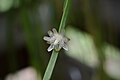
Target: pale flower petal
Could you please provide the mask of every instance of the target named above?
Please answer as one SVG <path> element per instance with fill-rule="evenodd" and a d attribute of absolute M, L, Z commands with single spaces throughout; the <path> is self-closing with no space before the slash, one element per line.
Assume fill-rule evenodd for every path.
<path fill-rule="evenodd" d="M 48 34 L 50 37 L 54 35 L 53 32 L 49 30 L 48 33 Z"/>
<path fill-rule="evenodd" d="M 59 42 L 59 46 L 62 47 L 63 47 L 65 43 L 64 44 L 64 40 L 62 40 Z"/>
<path fill-rule="evenodd" d="M 68 51 L 68 47 L 67 44 L 64 44 L 63 49 L 66 49 L 64 50 Z"/>
<path fill-rule="evenodd" d="M 43 40 L 44 39 L 46 41 L 50 41 L 50 37 L 44 36 Z"/>
<path fill-rule="evenodd" d="M 53 48 L 54 50 L 54 45 L 52 43 L 47 50 L 48 50 L 49 53 Z"/>
<path fill-rule="evenodd" d="M 64 42 L 68 42 L 70 39 L 66 37 L 64 37 Z"/>
<path fill-rule="evenodd" d="M 57 31 L 54 27 L 52 30 L 54 34 L 57 34 Z"/>

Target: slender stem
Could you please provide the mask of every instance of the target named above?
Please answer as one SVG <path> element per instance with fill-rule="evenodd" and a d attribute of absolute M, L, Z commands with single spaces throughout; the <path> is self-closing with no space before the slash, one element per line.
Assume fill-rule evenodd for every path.
<path fill-rule="evenodd" d="M 101 22 L 98 17 L 99 16 L 96 16 L 94 11 L 92 11 L 97 9 L 95 7 L 92 9 L 90 3 L 91 0 L 83 0 L 84 7 L 84 11 L 86 23 L 87 30 L 92 34 L 94 40 L 95 46 L 97 50 L 97 54 L 100 62 L 100 65 L 97 69 L 97 73 L 95 77 L 95 80 L 110 80 L 109 76 L 107 76 L 107 74 L 105 72 L 103 67 L 105 59 L 105 54 L 102 49 L 102 45 L 104 41 L 103 40 L 102 34 L 103 35 L 101 32 L 102 28 L 101 30 L 102 26 L 101 28 L 102 25 Z"/>
<path fill-rule="evenodd" d="M 65 3 L 63 11 L 63 13 L 61 21 L 59 28 L 59 32 L 63 32 L 61 31 L 64 30 L 67 18 L 70 6 L 70 4 L 71 0 L 66 0 Z"/>
<path fill-rule="evenodd" d="M 34 35 L 38 32 L 37 29 L 40 29 L 36 26 L 35 25 L 33 29 L 31 23 L 29 19 L 28 12 L 24 6 L 22 9 L 21 7 L 21 15 L 20 13 L 21 18 L 21 22 L 23 26 L 23 30 L 25 35 L 26 44 L 29 52 L 28 56 L 29 54 L 30 64 L 31 65 L 37 70 L 38 74 L 40 70 L 43 74 L 43 70 L 42 72 L 43 68 L 42 66 L 44 65 L 44 62 L 41 62 L 42 60 L 41 56 L 37 56 L 41 53 L 39 53 L 40 47 L 38 46 L 39 42 L 38 43 L 39 39 Z M 42 65 L 41 65 L 37 63 L 42 63 Z M 35 31 L 37 32 L 32 32 Z"/>
<path fill-rule="evenodd" d="M 7 34 L 7 54 L 8 52 L 7 57 L 8 61 L 8 65 L 10 72 L 12 72 L 16 71 L 18 67 L 17 56 L 15 48 L 14 37 L 13 33 L 14 35 L 13 29 L 14 31 L 14 26 L 13 26 L 15 19 L 14 14 L 15 16 L 15 12 L 13 10 L 11 11 L 10 12 L 7 16 L 7 28 L 6 26 Z M 12 20 L 11 21 L 11 19 L 12 19 Z"/>
<path fill-rule="evenodd" d="M 60 52 L 53 50 L 51 57 L 46 70 L 44 75 L 43 80 L 50 80 L 54 67 L 58 56 L 58 53 Z M 61 21 L 59 28 L 59 32 L 63 32 L 61 31 L 64 30 L 67 18 L 70 5 L 70 1 L 72 0 L 65 0 L 65 5 L 64 6 L 63 13 Z"/>
<path fill-rule="evenodd" d="M 50 60 L 45 73 L 43 79 L 44 80 L 50 80 L 50 78 L 52 74 L 52 72 L 54 68 L 58 55 L 58 52 L 54 50 L 53 50 Z"/>

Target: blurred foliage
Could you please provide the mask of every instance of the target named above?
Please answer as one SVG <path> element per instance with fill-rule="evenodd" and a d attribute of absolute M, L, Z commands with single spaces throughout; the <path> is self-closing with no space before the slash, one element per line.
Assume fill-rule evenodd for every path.
<path fill-rule="evenodd" d="M 80 31 L 76 29 L 71 26 L 68 26 L 66 30 L 66 35 L 69 36 L 69 37 L 71 41 L 69 43 L 69 49 L 68 53 L 66 50 L 67 55 L 83 63 L 84 64 L 85 64 L 93 68 L 97 67 L 99 64 L 99 62 L 96 49 L 95 45 L 93 41 L 93 37 L 90 35 L 84 32 Z M 120 50 L 117 48 L 107 43 L 105 43 L 102 45 L 103 51 L 105 54 L 106 60 L 104 66 L 106 68 L 104 68 L 107 73 L 108 74 L 112 77 L 115 78 L 120 79 L 119 77 L 120 75 L 119 71 L 120 63 L 119 64 L 120 58 Z M 116 68 L 113 71 L 113 69 L 115 66 Z M 114 66 L 112 65 L 113 63 L 114 65 Z M 114 77 L 115 76 L 117 77 Z"/>
<path fill-rule="evenodd" d="M 93 38 L 89 35 L 86 33 L 81 31 L 81 32 L 78 30 L 71 27 L 73 26 L 68 26 L 66 30 L 66 35 L 70 38 L 69 47 L 69 51 L 67 52 L 67 56 L 68 55 L 80 61 L 80 62 L 84 62 L 83 63 L 88 65 L 89 66 L 94 67 L 98 65 L 98 58 L 96 53 L 97 53 L 93 40 Z"/>

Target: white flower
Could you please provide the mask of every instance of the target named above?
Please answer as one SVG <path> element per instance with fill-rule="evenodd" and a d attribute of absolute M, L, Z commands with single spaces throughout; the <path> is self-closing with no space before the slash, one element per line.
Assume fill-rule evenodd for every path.
<path fill-rule="evenodd" d="M 49 38 L 48 36 L 46 36 L 43 38 L 46 42 L 47 40 L 48 45 L 49 43 L 50 45 L 48 49 L 47 48 L 48 52 L 54 49 L 57 51 L 58 51 L 62 48 L 66 50 L 68 50 L 67 41 L 68 43 L 69 39 L 60 33 L 57 32 L 55 28 L 53 28 L 52 31 L 48 31 Z"/>

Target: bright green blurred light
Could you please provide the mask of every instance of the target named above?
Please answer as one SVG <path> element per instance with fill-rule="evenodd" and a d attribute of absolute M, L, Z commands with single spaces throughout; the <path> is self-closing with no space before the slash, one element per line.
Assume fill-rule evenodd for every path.
<path fill-rule="evenodd" d="M 8 10 L 12 7 L 13 3 L 13 0 L 0 0 L 0 12 L 4 12 Z"/>
<path fill-rule="evenodd" d="M 70 40 L 68 44 L 69 50 L 66 52 L 68 56 L 69 56 L 87 65 L 91 67 L 96 67 L 97 66 L 99 61 L 98 60 L 97 53 L 93 40 L 91 36 L 84 32 L 78 30 L 73 27 L 72 29 L 72 26 L 69 26 L 66 30 L 66 34 Z"/>

